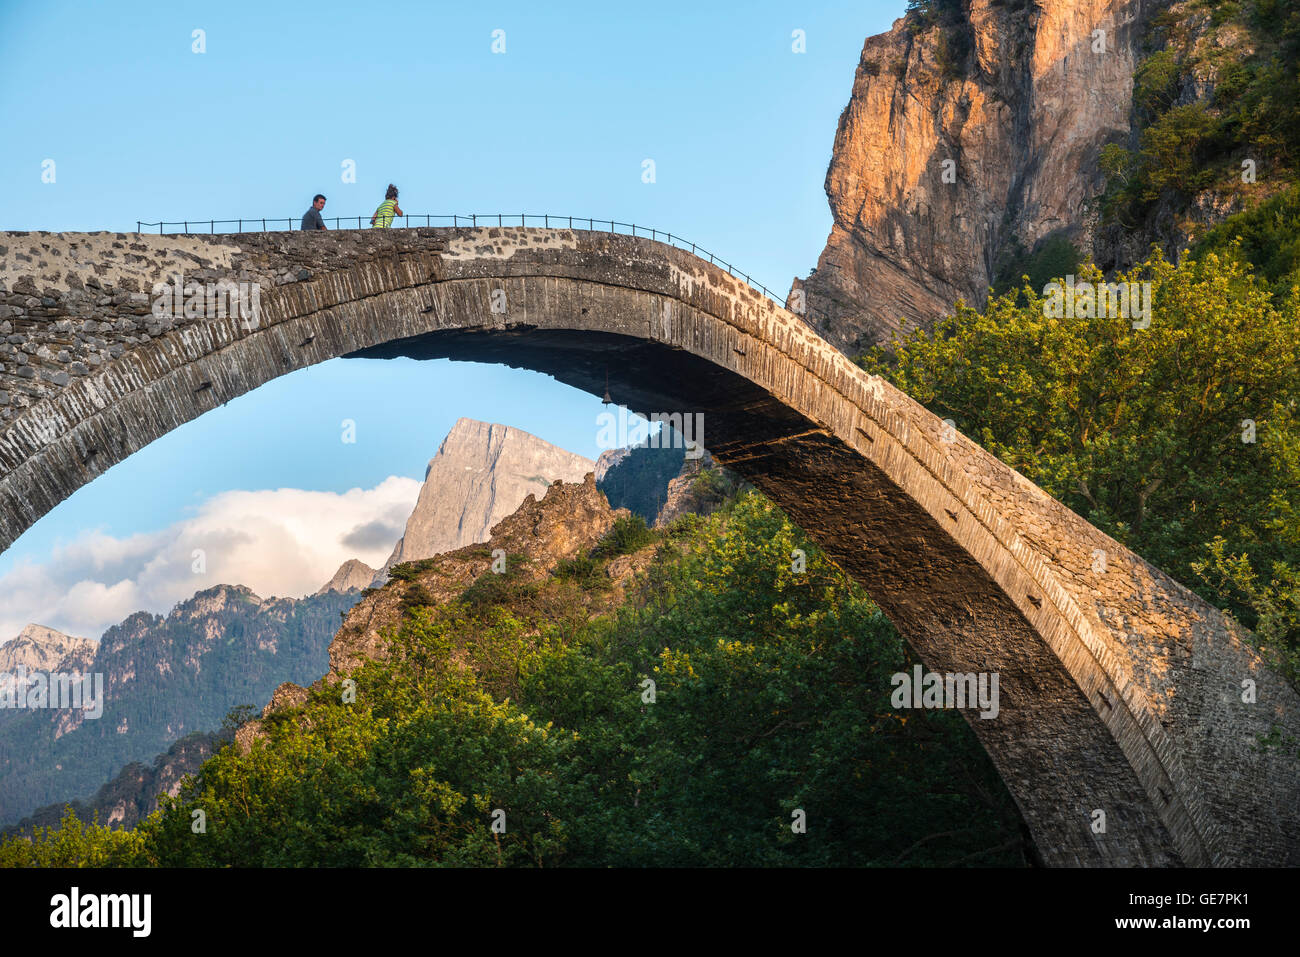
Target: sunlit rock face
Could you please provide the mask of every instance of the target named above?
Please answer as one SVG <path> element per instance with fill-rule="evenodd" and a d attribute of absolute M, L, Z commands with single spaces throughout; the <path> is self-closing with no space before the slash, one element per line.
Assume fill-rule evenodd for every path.
<path fill-rule="evenodd" d="M 866 40 L 855 76 L 851 97 L 840 119 L 825 185 L 833 216 L 833 227 L 813 274 L 795 282 L 792 297 L 805 296 L 809 321 L 825 338 L 846 351 L 890 339 L 898 330 L 929 322 L 950 309 L 958 298 L 980 306 L 994 279 L 999 259 L 1018 245 L 1026 250 L 1058 231 L 1087 250 L 1097 227 L 1088 204 L 1103 188 L 1098 158 L 1104 144 L 1129 139 L 1134 64 L 1140 59 L 1144 6 L 1139 0 L 970 0 L 969 4 L 939 4 L 934 7 L 954 7 L 952 13 L 927 26 L 915 13 L 895 22 L 891 31 Z"/>

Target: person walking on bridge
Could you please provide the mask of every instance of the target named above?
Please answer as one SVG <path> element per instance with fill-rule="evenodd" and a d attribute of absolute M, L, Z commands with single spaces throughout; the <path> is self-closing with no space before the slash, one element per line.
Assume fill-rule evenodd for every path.
<path fill-rule="evenodd" d="M 316 194 L 313 199 L 312 205 L 306 212 L 302 218 L 301 225 L 301 230 L 305 231 L 312 230 L 327 230 L 320 212 L 326 204 L 326 197 L 322 194 Z"/>
<path fill-rule="evenodd" d="M 386 228 L 390 227 L 395 216 L 401 216 L 405 215 L 398 205 L 398 189 L 390 183 L 387 188 L 385 201 L 378 207 L 371 219 L 371 227 L 376 228 Z"/>

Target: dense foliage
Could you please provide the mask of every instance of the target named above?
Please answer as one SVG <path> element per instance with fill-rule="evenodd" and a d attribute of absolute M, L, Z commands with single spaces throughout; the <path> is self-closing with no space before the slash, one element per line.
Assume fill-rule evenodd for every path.
<path fill-rule="evenodd" d="M 412 609 L 391 641 L 389 659 L 359 667 L 355 702 L 346 703 L 338 687 L 316 692 L 304 707 L 276 715 L 265 724 L 266 739 L 245 753 L 229 747 L 205 765 L 200 779 L 126 837 L 78 826 L 0 848 L 0 863 L 74 863 L 85 860 L 162 865 L 915 865 L 1023 863 L 1025 848 L 1015 807 L 963 718 L 954 712 L 919 711 L 903 716 L 889 707 L 889 676 L 912 665 L 903 644 L 879 610 L 766 499 L 751 492 L 706 520 L 689 515 L 660 537 L 644 589 L 595 619 L 582 610 L 596 583 L 574 575 L 547 578 L 523 603 L 457 603 Z M 807 568 L 796 572 L 791 552 L 806 551 Z M 206 832 L 194 833 L 200 810 Z M 795 831 L 802 810 L 807 833 Z"/>
<path fill-rule="evenodd" d="M 1253 628 L 1273 659 L 1295 682 L 1300 662 L 1300 390 L 1300 288 L 1279 297 L 1236 256 L 1212 253 L 1174 267 L 1157 253 L 1119 281 L 1151 282 L 1150 327 L 1137 329 L 1128 318 L 1054 318 L 1032 286 L 991 299 L 983 313 L 962 306 L 927 332 L 916 332 L 891 354 L 879 349 L 864 362 L 1100 528 Z M 1089 267 L 1079 278 L 1097 282 L 1101 274 Z"/>
<path fill-rule="evenodd" d="M 1115 143 L 1104 148 L 1101 159 L 1108 182 L 1102 210 L 1109 219 L 1125 227 L 1147 226 L 1161 203 L 1182 214 L 1199 191 L 1212 189 L 1225 197 L 1236 197 L 1249 208 L 1255 205 L 1255 194 L 1273 195 L 1300 180 L 1300 7 L 1283 0 L 1188 0 L 1156 15 L 1148 39 L 1152 51 L 1140 63 L 1134 77 L 1134 104 L 1141 139 L 1134 150 Z M 1253 161 L 1255 182 L 1243 180 L 1244 160 Z"/>

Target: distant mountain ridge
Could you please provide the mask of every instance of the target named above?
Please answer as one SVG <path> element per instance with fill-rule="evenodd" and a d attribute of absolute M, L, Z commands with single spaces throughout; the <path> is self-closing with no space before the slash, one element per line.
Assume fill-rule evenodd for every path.
<path fill-rule="evenodd" d="M 184 777 L 197 773 L 204 761 L 231 740 L 232 732 L 224 730 L 220 732 L 195 732 L 179 740 L 150 763 L 135 761 L 128 764 L 89 798 L 57 801 L 37 809 L 17 823 L 0 828 L 0 833 L 30 833 L 34 828 L 57 826 L 69 805 L 78 819 L 85 822 L 96 821 L 102 825 L 130 828 L 158 808 L 160 795 L 176 796 Z"/>
<path fill-rule="evenodd" d="M 327 664 L 327 649 L 342 616 L 357 600 L 359 592 L 330 592 L 301 599 L 283 598 L 262 599 L 244 586 L 217 585 L 177 604 L 166 617 L 139 611 L 106 631 L 98 645 L 45 629 L 42 633 L 24 629 L 27 638 L 8 652 L 9 658 L 27 660 L 45 648 L 47 662 L 53 658 L 53 647 L 67 647 L 66 655 L 51 670 L 103 673 L 104 702 L 102 718 L 91 719 L 77 709 L 0 709 L 0 824 L 11 823 L 45 804 L 92 793 L 130 762 L 151 760 L 188 733 L 217 729 L 232 706 L 264 700 L 280 682 L 317 676 Z"/>

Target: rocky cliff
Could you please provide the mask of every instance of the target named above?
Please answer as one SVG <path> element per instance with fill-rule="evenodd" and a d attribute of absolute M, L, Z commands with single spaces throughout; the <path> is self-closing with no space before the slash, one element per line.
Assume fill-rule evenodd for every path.
<path fill-rule="evenodd" d="M 833 216 L 832 232 L 812 274 L 792 288 L 792 305 L 804 296 L 809 321 L 824 337 L 849 353 L 949 311 L 958 298 L 981 305 L 1001 263 L 1055 235 L 1090 249 L 1097 228 L 1093 202 L 1104 186 L 1098 160 L 1103 146 L 1130 139 L 1133 75 L 1148 14 L 1161 4 L 1145 0 L 931 0 L 864 44 L 848 105 L 840 118 L 825 186 Z"/>
<path fill-rule="evenodd" d="M 663 505 L 652 523 L 653 528 L 663 528 L 684 514 L 708 515 L 723 505 L 726 500 L 749 486 L 736 473 L 717 465 L 707 451 L 698 459 L 684 459 L 680 473 L 669 481 L 664 493 Z"/>
<path fill-rule="evenodd" d="M 642 517 L 649 526 L 653 524 L 667 501 L 669 483 L 696 460 L 686 460 L 684 447 L 673 447 L 673 442 L 663 443 L 663 447 L 650 447 L 648 440 L 635 446 L 603 452 L 597 462 L 595 477 L 597 486 L 614 508 L 625 508 Z"/>
<path fill-rule="evenodd" d="M 542 494 L 553 481 L 580 482 L 595 463 L 517 429 L 460 417 L 427 467 L 423 486 L 404 533 L 374 583 L 382 583 L 392 565 L 426 558 L 488 539 L 493 526 L 516 509 L 528 494 Z"/>

